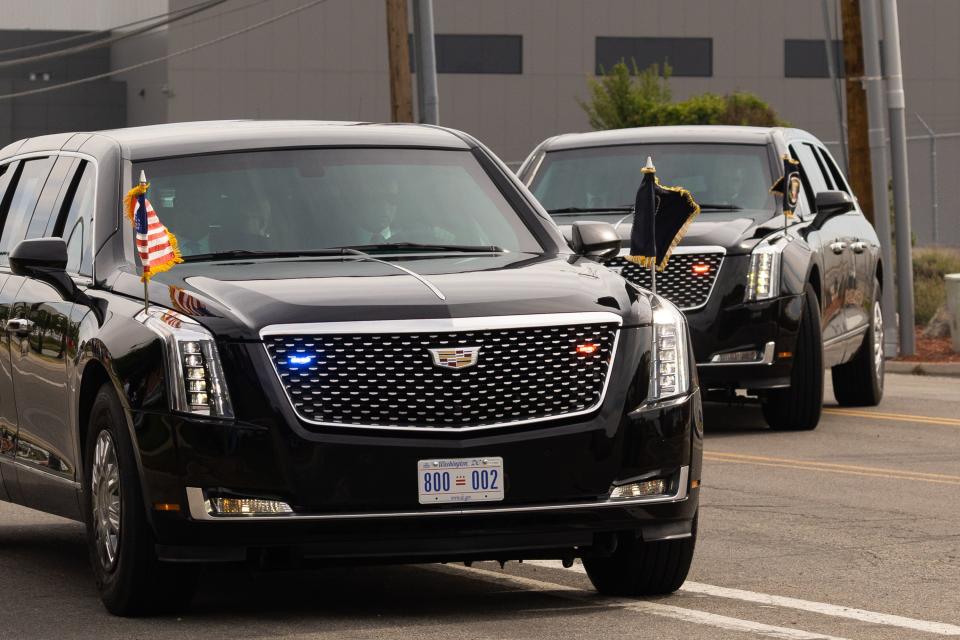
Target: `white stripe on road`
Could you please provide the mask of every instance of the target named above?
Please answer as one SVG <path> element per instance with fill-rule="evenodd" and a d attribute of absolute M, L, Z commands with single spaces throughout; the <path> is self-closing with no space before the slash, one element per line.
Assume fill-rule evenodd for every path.
<path fill-rule="evenodd" d="M 640 600 L 621 598 L 610 598 L 598 599 L 578 588 L 514 575 L 502 572 L 476 568 L 470 568 L 450 564 L 444 568 L 465 572 L 474 577 L 499 583 L 505 582 L 526 587 L 534 590 L 551 592 L 562 597 L 597 604 L 611 608 L 623 609 L 726 630 L 753 634 L 783 640 L 848 640 L 840 637 L 821 634 L 792 628 L 781 627 L 686 608 Z"/>
<path fill-rule="evenodd" d="M 960 636 L 960 626 L 945 623 L 922 620 L 842 606 L 816 602 L 700 583 L 688 581 L 679 589 L 685 592 L 744 601 L 805 611 L 835 617 L 850 619 L 875 624 L 896 627 L 945 636 Z M 557 561 L 526 561 L 525 564 L 554 568 L 562 568 Z M 571 569 L 581 573 L 586 571 L 580 563 L 574 565 Z"/>

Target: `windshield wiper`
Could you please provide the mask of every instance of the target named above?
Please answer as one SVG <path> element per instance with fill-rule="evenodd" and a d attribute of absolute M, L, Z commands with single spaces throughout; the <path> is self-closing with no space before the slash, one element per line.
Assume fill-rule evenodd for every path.
<path fill-rule="evenodd" d="M 319 256 L 329 256 L 348 255 L 352 253 L 346 248 L 329 248 L 331 249 L 274 251 L 270 250 L 232 250 L 206 253 L 184 256 L 184 262 L 193 262 L 242 258 L 273 258 Z"/>
<path fill-rule="evenodd" d="M 505 253 L 504 249 L 497 246 L 483 246 L 448 244 L 438 244 L 402 242 L 384 243 L 358 245 L 352 245 L 334 248 L 339 250 L 354 251 L 384 251 L 397 250 L 430 251 L 467 252 L 474 253 Z"/>
<path fill-rule="evenodd" d="M 624 212 L 633 212 L 633 206 L 618 206 L 614 207 L 599 207 L 591 208 L 569 207 L 546 210 L 550 215 L 556 215 L 588 213 L 602 213 L 607 212 L 611 213 Z"/>
<path fill-rule="evenodd" d="M 726 204 L 704 203 L 699 203 L 701 210 L 715 210 L 738 211 L 744 208 L 738 205 Z"/>

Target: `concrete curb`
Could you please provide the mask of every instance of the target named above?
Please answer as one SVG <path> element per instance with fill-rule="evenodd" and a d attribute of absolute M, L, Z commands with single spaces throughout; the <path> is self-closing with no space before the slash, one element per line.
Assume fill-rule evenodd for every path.
<path fill-rule="evenodd" d="M 910 374 L 918 375 L 939 376 L 960 377 L 960 363 L 942 363 L 899 361 L 887 360 L 885 369 L 887 373 Z"/>

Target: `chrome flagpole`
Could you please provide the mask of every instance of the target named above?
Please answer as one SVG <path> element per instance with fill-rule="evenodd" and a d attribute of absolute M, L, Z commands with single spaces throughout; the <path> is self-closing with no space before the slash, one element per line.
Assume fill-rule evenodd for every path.
<path fill-rule="evenodd" d="M 657 269 L 656 219 L 657 208 L 656 205 L 656 190 L 652 187 L 650 191 L 651 203 L 651 233 L 653 252 L 653 256 L 651 266 L 651 290 L 655 296 L 657 293 L 657 277 L 656 273 Z M 646 164 L 642 170 L 643 174 L 651 174 L 651 180 L 655 180 L 655 174 L 656 170 L 651 157 L 647 157 Z"/>
<path fill-rule="evenodd" d="M 146 314 L 149 310 L 149 288 L 148 290 L 149 283 L 147 278 L 145 277 L 146 273 L 146 265 L 142 263 L 142 277 L 144 288 L 144 310 Z M 144 170 L 141 170 L 139 180 L 140 186 L 146 188 L 147 182 Z M 135 250 L 139 251 L 136 247 L 136 235 L 137 231 L 135 226 L 134 232 L 135 242 Z"/>

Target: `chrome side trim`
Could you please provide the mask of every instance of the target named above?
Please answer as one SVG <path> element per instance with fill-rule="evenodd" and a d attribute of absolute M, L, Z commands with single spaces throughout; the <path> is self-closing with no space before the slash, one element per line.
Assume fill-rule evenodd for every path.
<path fill-rule="evenodd" d="M 17 460 L 4 456 L 0 456 L 0 464 L 6 464 L 20 470 L 25 471 L 44 478 L 68 485 L 78 490 L 82 487 L 80 483 L 65 477 L 57 475 L 52 472 L 41 469 L 34 466 L 25 464 Z"/>
<path fill-rule="evenodd" d="M 677 488 L 673 494 L 618 500 L 607 500 L 599 502 L 535 505 L 519 507 L 498 507 L 389 512 L 306 514 L 237 515 L 223 516 L 214 515 L 202 488 L 187 487 L 186 491 L 190 516 L 193 520 L 211 522 L 219 521 L 238 522 L 262 522 L 266 520 L 296 521 L 347 520 L 447 516 L 490 515 L 516 513 L 530 513 L 588 508 L 626 507 L 679 502 L 687 499 L 689 488 L 689 466 L 684 466 L 679 469 Z"/>
<path fill-rule="evenodd" d="M 861 336 L 866 333 L 869 327 L 868 324 L 846 332 L 840 335 L 823 341 L 824 347 L 832 346 L 845 341 L 850 341 Z"/>
<path fill-rule="evenodd" d="M 663 400 L 645 401 L 636 408 L 632 410 L 628 413 L 628 417 L 632 419 L 637 419 L 644 413 L 671 408 L 684 404 L 690 400 L 698 391 L 694 391 Z"/>
<path fill-rule="evenodd" d="M 398 426 L 327 422 L 308 419 L 299 413 L 265 344 L 262 345 L 279 384 L 298 419 L 311 425 L 342 428 L 361 428 L 367 430 L 463 433 L 491 429 L 517 426 L 581 416 L 594 412 L 603 404 L 613 372 L 622 324 L 622 317 L 612 312 L 585 312 L 548 314 L 457 318 L 442 318 L 419 320 L 392 320 L 268 325 L 260 331 L 261 340 L 268 335 L 297 335 L 349 333 L 428 333 L 520 328 L 577 324 L 616 323 L 618 327 L 615 333 L 608 370 L 598 401 L 588 408 L 574 412 L 516 421 L 466 427 L 448 426 Z"/>
<path fill-rule="evenodd" d="M 704 363 L 697 363 L 697 367 L 729 366 L 769 365 L 773 363 L 775 351 L 775 342 L 771 341 L 765 344 L 761 359 L 747 362 L 718 362 L 712 361 Z M 719 354 L 714 354 L 713 358 L 717 358 Z"/>

